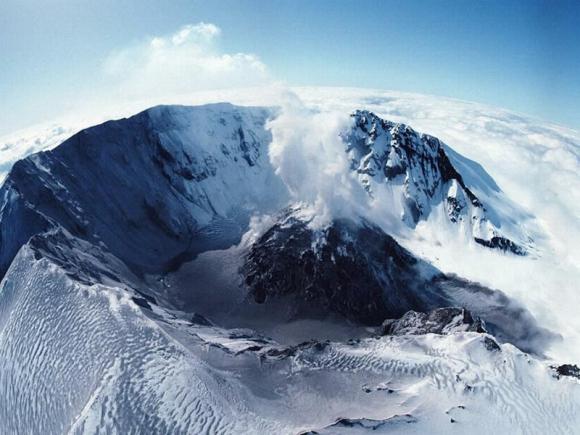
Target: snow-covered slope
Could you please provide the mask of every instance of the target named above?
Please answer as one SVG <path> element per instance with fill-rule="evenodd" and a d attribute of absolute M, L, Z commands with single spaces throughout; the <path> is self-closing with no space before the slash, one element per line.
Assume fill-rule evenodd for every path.
<path fill-rule="evenodd" d="M 324 433 L 364 433 L 376 426 L 374 433 L 486 433 L 491 426 L 498 433 L 574 433 L 580 422 L 580 385 L 572 378 L 557 378 L 550 368 L 509 345 L 502 345 L 500 350 L 486 346 L 487 335 L 474 332 L 374 337 L 341 342 L 311 342 L 294 345 L 263 338 L 248 330 L 230 330 L 191 322 L 184 313 L 173 313 L 137 299 L 134 292 L 111 280 L 106 284 L 86 284 L 66 275 L 59 263 L 46 258 L 35 258 L 36 247 L 29 244 L 20 250 L 0 287 L 0 392 L 0 424 L 4 433 L 131 433 L 145 431 L 160 433 L 296 433 L 312 430 Z"/>
<path fill-rule="evenodd" d="M 157 433 L 209 433 L 272 430 L 273 426 L 249 415 L 238 386 L 229 386 L 223 375 L 210 368 L 195 354 L 201 351 L 201 346 L 186 348 L 164 331 L 157 322 L 146 317 L 127 291 L 120 288 L 98 284 L 86 285 L 66 276 L 61 268 L 46 259 L 34 259 L 34 250 L 27 246 L 20 251 L 3 282 L 0 297 L 0 346 L 2 353 L 0 364 L 0 425 L 3 433 L 130 433 L 145 430 Z"/>
<path fill-rule="evenodd" d="M 404 222 L 413 227 L 421 220 L 427 220 L 433 209 L 441 207 L 450 222 L 454 223 L 481 245 L 524 255 L 532 241 L 524 234 L 517 234 L 518 227 L 507 228 L 508 235 L 503 234 L 508 221 L 501 218 L 493 208 L 493 203 L 484 204 L 469 187 L 458 169 L 467 171 L 471 182 L 474 175 L 479 178 L 478 186 L 480 190 L 499 193 L 499 188 L 487 173 L 480 167 L 454 152 L 433 136 L 417 133 L 409 126 L 384 120 L 369 111 L 357 111 L 353 114 L 354 128 L 344 133 L 352 166 L 359 175 L 359 179 L 369 194 L 386 203 L 385 208 L 387 212 L 400 215 Z"/>

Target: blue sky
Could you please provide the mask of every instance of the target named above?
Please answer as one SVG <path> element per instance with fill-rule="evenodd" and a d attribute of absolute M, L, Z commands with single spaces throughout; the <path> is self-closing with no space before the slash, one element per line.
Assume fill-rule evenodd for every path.
<path fill-rule="evenodd" d="M 1 0 L 0 7 L 0 134 L 45 121 L 101 94 L 110 94 L 110 98 L 129 98 L 148 90 L 146 86 L 118 94 L 120 76 L 131 67 L 128 82 L 139 81 L 144 54 L 136 48 L 155 37 L 173 35 L 187 24 L 211 23 L 221 29 L 220 36 L 212 39 L 211 52 L 220 54 L 251 53 L 267 68 L 269 76 L 292 85 L 314 85 L 368 87 L 441 95 L 485 103 L 525 113 L 580 129 L 580 1 L 426 1 L 265 1 L 234 0 L 222 1 L 173 0 Z M 174 52 L 173 56 L 196 56 L 197 48 L 191 46 L 189 52 Z M 247 58 L 239 76 L 252 75 Z M 117 66 L 120 57 L 125 64 L 111 73 L 111 58 Z M 201 79 L 209 88 L 220 87 L 219 82 Z M 155 82 L 159 69 L 149 77 Z M 193 64 L 188 71 L 195 71 L 200 66 Z M 185 76 L 167 74 L 177 80 Z M 185 67 L 172 63 L 183 73 Z"/>

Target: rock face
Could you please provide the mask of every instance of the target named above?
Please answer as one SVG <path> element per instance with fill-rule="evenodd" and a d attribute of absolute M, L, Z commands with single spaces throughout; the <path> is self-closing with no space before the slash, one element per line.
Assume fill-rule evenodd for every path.
<path fill-rule="evenodd" d="M 313 310 L 313 306 L 320 312 L 334 312 L 361 323 L 378 326 L 386 317 L 399 316 L 411 309 L 426 310 L 433 306 L 445 305 L 446 299 L 430 281 L 427 265 L 419 261 L 392 238 L 377 227 L 367 223 L 360 225 L 347 219 L 337 220 L 322 230 L 313 230 L 294 211 L 288 211 L 252 246 L 242 271 L 247 285 L 256 301 L 262 303 L 271 298 L 290 296 L 297 302 L 297 310 Z"/>
<path fill-rule="evenodd" d="M 483 321 L 476 317 L 474 318 L 470 312 L 463 308 L 449 307 L 435 309 L 427 313 L 412 311 L 407 312 L 399 319 L 388 319 L 383 322 L 382 327 L 382 335 L 417 335 L 430 333 L 441 334 L 448 334 L 453 332 L 468 331 L 483 333 L 487 332 Z"/>
<path fill-rule="evenodd" d="M 559 366 L 555 366 L 551 367 L 555 370 L 556 374 L 556 377 L 559 378 L 563 376 L 572 377 L 576 378 L 580 380 L 580 369 L 577 365 L 569 364 L 564 364 Z"/>
<path fill-rule="evenodd" d="M 466 184 L 463 177 L 453 164 L 443 143 L 433 136 L 417 133 L 409 126 L 384 120 L 370 111 L 357 111 L 352 115 L 354 127 L 343 135 L 351 162 L 352 169 L 358 173 L 360 181 L 371 196 L 377 196 L 386 186 L 396 203 L 395 210 L 399 210 L 403 221 L 412 228 L 422 219 L 426 219 L 436 207 L 443 206 L 448 219 L 452 223 L 464 226 L 475 242 L 484 246 L 509 252 L 519 255 L 525 255 L 526 251 L 524 247 L 502 235 L 499 230 L 491 221 L 486 207 Z M 498 189 L 489 176 L 485 174 L 494 189 Z M 479 171 L 485 173 L 480 166 Z"/>
<path fill-rule="evenodd" d="M 417 418 L 410 414 L 397 415 L 381 420 L 377 420 L 365 418 L 349 419 L 351 418 L 339 418 L 332 424 L 320 429 L 301 432 L 300 435 L 332 434 L 353 433 L 364 433 L 378 431 L 388 432 L 399 429 L 404 431 L 404 426 L 418 422 Z"/>
<path fill-rule="evenodd" d="M 271 138 L 264 126 L 270 114 L 268 109 L 235 107 L 228 103 L 195 107 L 163 106 L 153 108 L 127 119 L 112 121 L 81 131 L 53 150 L 33 155 L 16 163 L 0 191 L 0 278 L 4 274 L 16 252 L 31 236 L 59 225 L 75 236 L 104 247 L 135 270 L 141 272 L 158 272 L 168 269 L 203 249 L 226 247 L 237 241 L 244 230 L 250 215 L 261 207 L 279 207 L 285 196 L 285 188 L 271 168 L 266 151 Z"/>

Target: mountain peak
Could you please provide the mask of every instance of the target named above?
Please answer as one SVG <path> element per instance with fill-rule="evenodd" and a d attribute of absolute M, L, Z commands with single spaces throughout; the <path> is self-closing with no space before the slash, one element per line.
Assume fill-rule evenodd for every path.
<path fill-rule="evenodd" d="M 400 211 L 400 217 L 409 227 L 414 227 L 422 220 L 427 220 L 432 212 L 442 206 L 449 221 L 462 227 L 476 243 L 487 247 L 496 248 L 519 255 L 526 255 L 526 249 L 518 243 L 511 240 L 500 232 L 498 227 L 491 222 L 486 207 L 476 194 L 469 188 L 448 155 L 446 146 L 436 137 L 426 134 L 420 134 L 408 125 L 384 120 L 372 112 L 365 110 L 357 110 L 352 115 L 354 127 L 342 136 L 346 143 L 351 167 L 358 175 L 359 180 L 371 197 L 376 198 L 385 185 L 397 203 L 393 209 Z"/>

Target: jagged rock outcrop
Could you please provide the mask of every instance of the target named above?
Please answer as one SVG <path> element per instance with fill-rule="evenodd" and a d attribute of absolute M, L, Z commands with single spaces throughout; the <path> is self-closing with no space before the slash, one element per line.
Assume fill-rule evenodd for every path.
<path fill-rule="evenodd" d="M 443 206 L 449 220 L 453 223 L 463 225 L 476 243 L 491 248 L 498 249 L 520 255 L 526 255 L 525 247 L 505 237 L 495 225 L 491 222 L 485 205 L 466 184 L 463 177 L 454 166 L 443 143 L 435 137 L 425 134 L 419 134 L 409 126 L 384 120 L 373 113 L 364 111 L 357 111 L 352 115 L 354 127 L 343 135 L 353 170 L 357 172 L 360 181 L 370 195 L 374 196 L 383 190 L 385 184 L 395 201 L 393 210 L 399 210 L 402 220 L 413 228 L 420 220 L 428 218 L 435 207 Z"/>
<path fill-rule="evenodd" d="M 363 433 L 377 431 L 383 431 L 387 432 L 398 429 L 402 429 L 401 426 L 403 426 L 419 422 L 417 418 L 410 414 L 403 415 L 397 415 L 381 420 L 377 420 L 365 418 L 339 418 L 334 423 L 323 428 L 302 432 L 301 431 L 300 435 L 334 434 L 338 432 L 343 434 L 343 431 L 357 431 L 357 433 Z"/>
<path fill-rule="evenodd" d="M 565 364 L 558 366 L 552 366 L 552 368 L 555 372 L 555 376 L 559 379 L 563 376 L 576 378 L 580 380 L 580 369 L 577 365 L 571 364 Z"/>
<path fill-rule="evenodd" d="M 407 312 L 400 319 L 388 319 L 383 322 L 380 331 L 381 335 L 391 336 L 435 334 L 444 335 L 461 332 L 475 332 L 483 334 L 488 333 L 484 321 L 464 308 L 454 307 L 442 307 L 426 313 L 411 311 Z M 501 352 L 501 348 L 494 338 L 488 335 L 485 335 L 482 339 L 483 346 L 490 352 Z"/>
<path fill-rule="evenodd" d="M 470 312 L 464 308 L 452 307 L 445 307 L 433 310 L 427 313 L 412 311 L 407 312 L 400 319 L 388 319 L 383 322 L 381 330 L 381 335 L 417 335 L 430 333 L 441 334 L 448 334 L 453 332 L 470 331 L 482 333 L 488 332 L 485 328 L 485 323 L 480 319 L 476 317 L 474 318 Z"/>
<path fill-rule="evenodd" d="M 393 332 L 410 333 L 443 333 L 448 330 L 459 329 L 481 331 L 485 329 L 502 341 L 512 342 L 529 352 L 541 353 L 547 342 L 555 338 L 554 334 L 538 326 L 536 321 L 526 309 L 500 292 L 460 278 L 445 274 L 405 249 L 381 229 L 363 220 L 337 219 L 322 228 L 312 227 L 309 212 L 299 206 L 285 210 L 272 226 L 252 245 L 241 269 L 244 281 L 250 295 L 256 302 L 266 304 L 283 300 L 285 308 L 293 310 L 295 317 L 323 317 L 333 313 L 363 325 L 379 326 L 386 319 L 400 319 L 389 326 Z"/>

